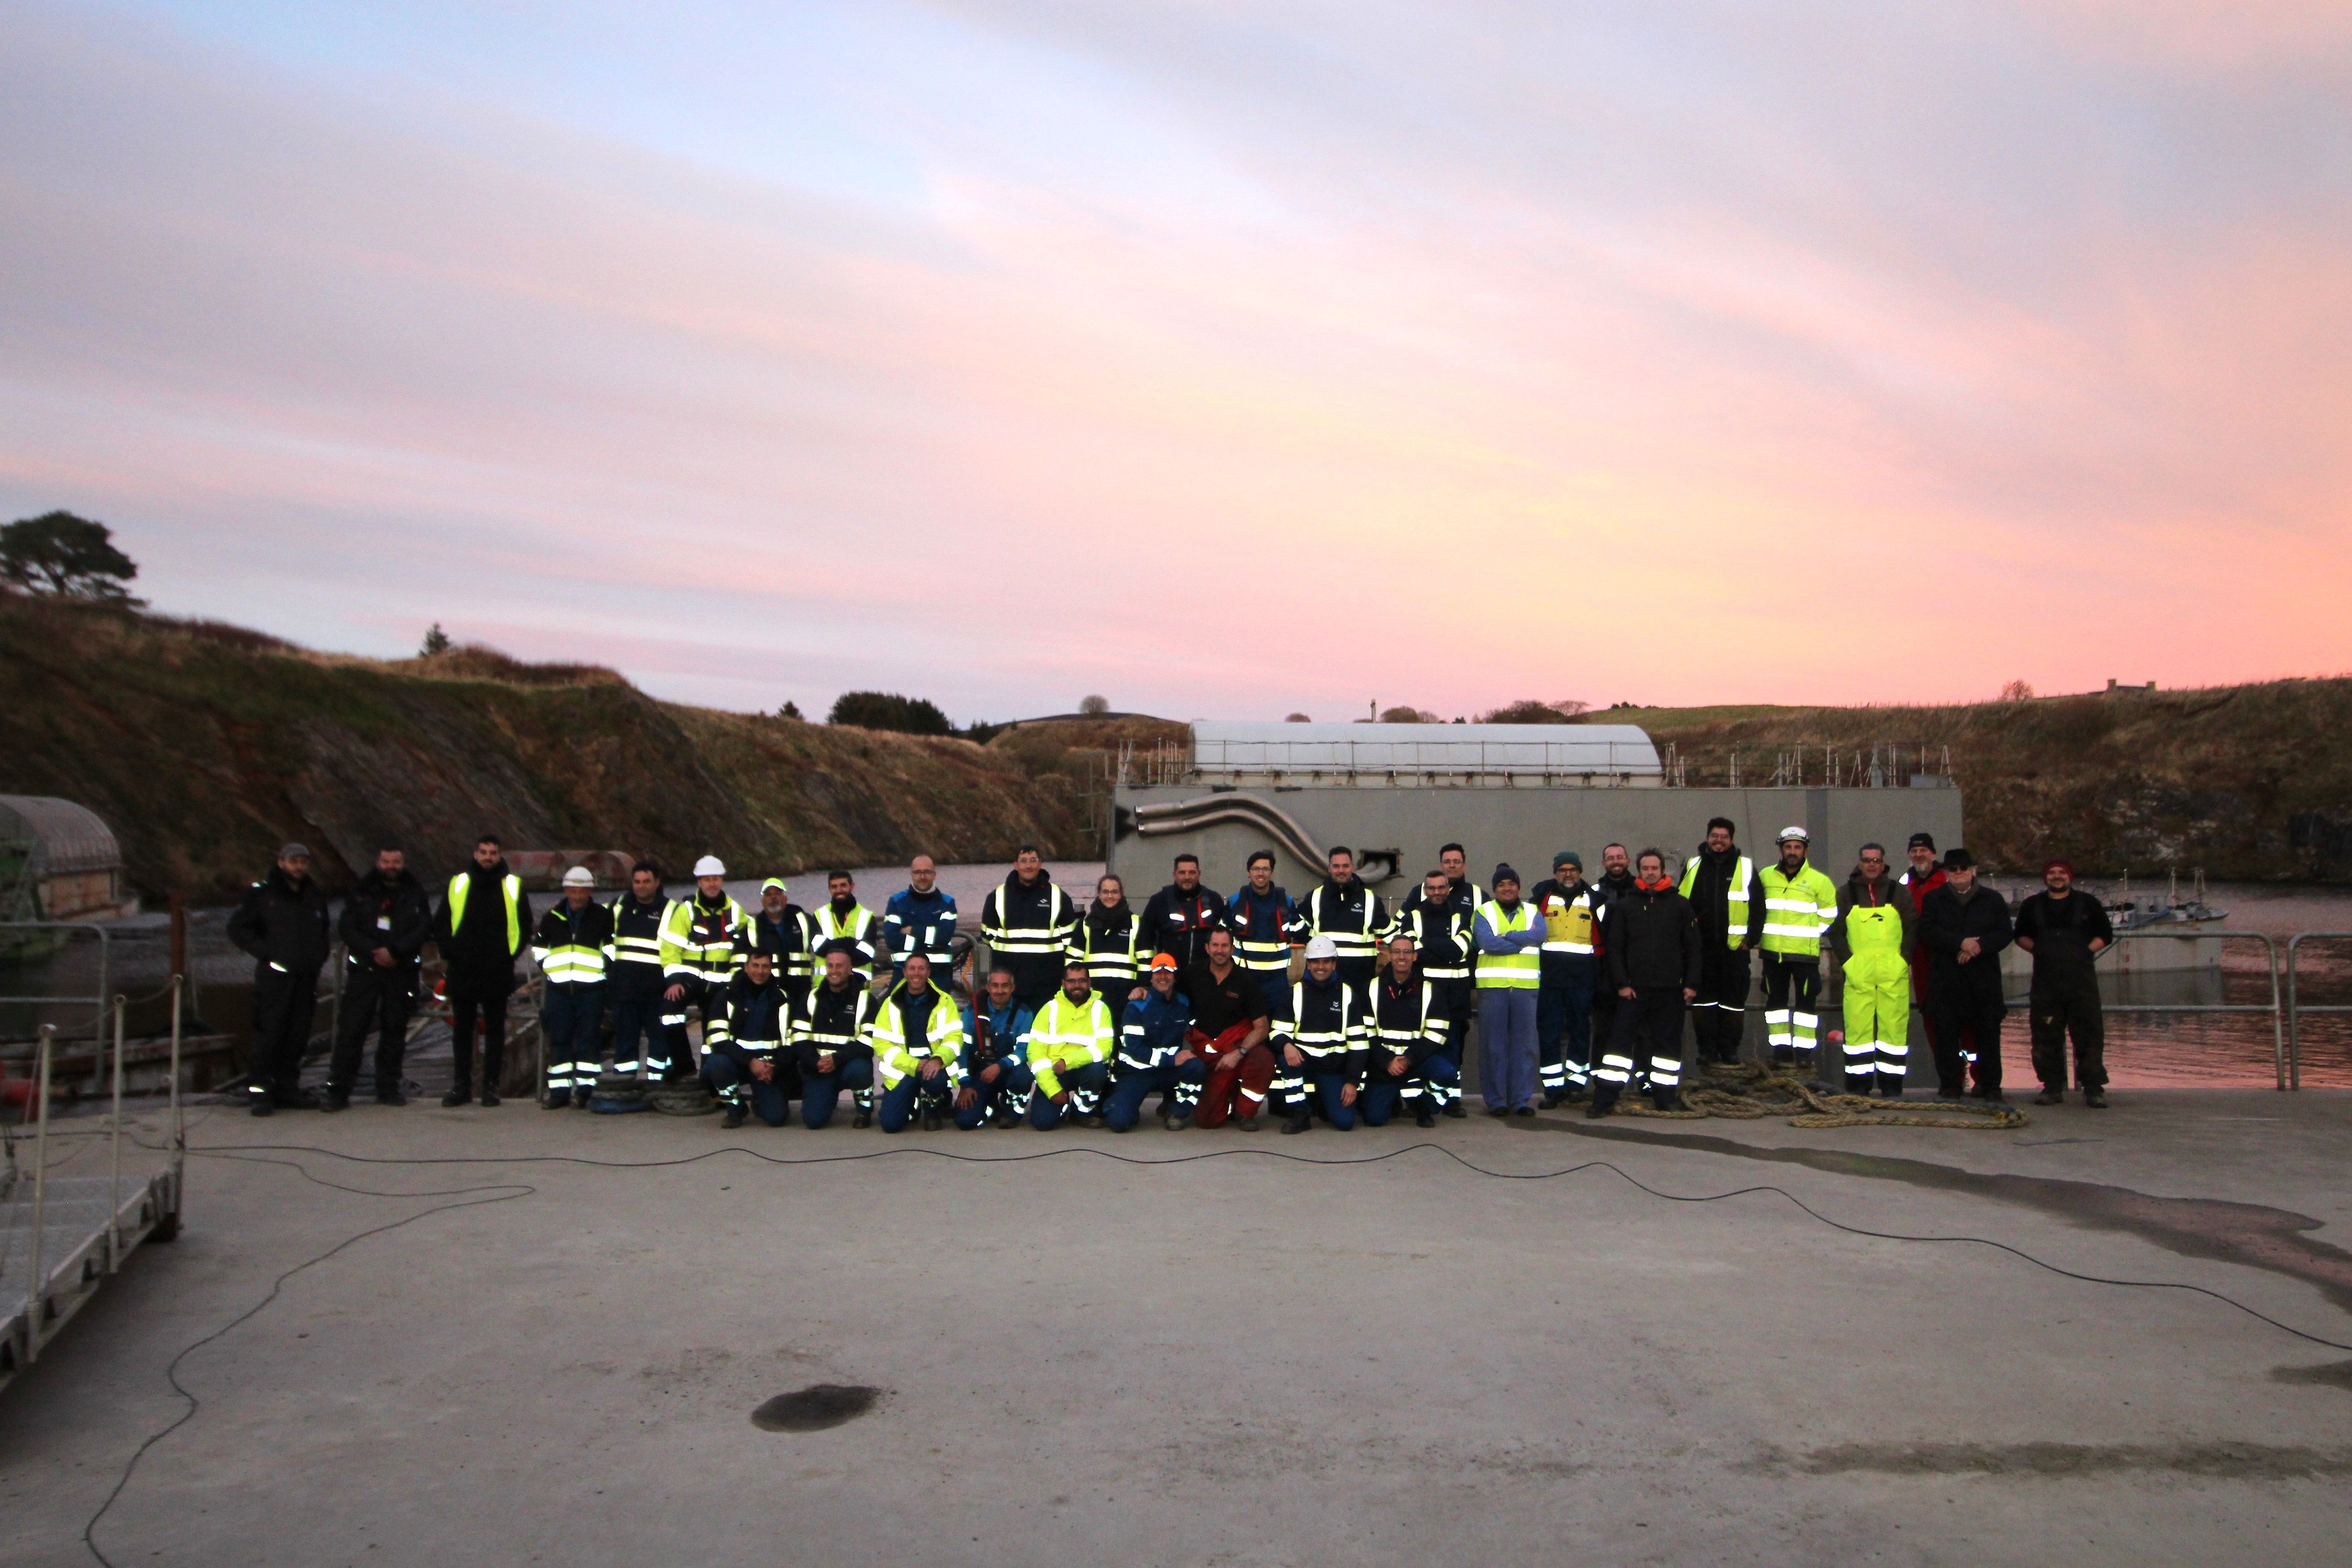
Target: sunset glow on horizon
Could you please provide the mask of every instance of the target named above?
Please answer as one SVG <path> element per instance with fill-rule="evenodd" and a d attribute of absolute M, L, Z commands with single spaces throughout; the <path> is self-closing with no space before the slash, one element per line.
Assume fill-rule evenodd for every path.
<path fill-rule="evenodd" d="M 2167 687 L 2352 669 L 2352 11 L 2321 5 L 2018 0 L 1898 16 L 1874 6 L 961 3 L 764 7 L 232 4 L 12 6 L 0 19 L 0 520 L 64 507 L 112 525 L 158 609 L 247 623 L 320 647 L 403 656 L 430 622 L 525 657 L 610 663 L 657 695 L 748 710 L 871 687 L 932 698 L 959 721 L 1068 710 L 1086 691 L 1172 718 L 1360 717 L 1370 699 L 1465 714 L 1522 697 L 1672 703 L 1988 700 L 2014 677 L 2047 693 L 2153 679 Z"/>

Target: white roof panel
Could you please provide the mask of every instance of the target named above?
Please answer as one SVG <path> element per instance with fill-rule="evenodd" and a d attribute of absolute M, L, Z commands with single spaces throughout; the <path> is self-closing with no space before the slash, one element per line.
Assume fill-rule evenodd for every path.
<path fill-rule="evenodd" d="M 1605 773 L 1657 776 L 1662 771 L 1656 750 L 1644 731 L 1631 725 L 1560 725 L 1324 723 L 1203 721 L 1193 724 L 1193 766 L 1202 772 L 1521 773 L 1557 774 Z"/>

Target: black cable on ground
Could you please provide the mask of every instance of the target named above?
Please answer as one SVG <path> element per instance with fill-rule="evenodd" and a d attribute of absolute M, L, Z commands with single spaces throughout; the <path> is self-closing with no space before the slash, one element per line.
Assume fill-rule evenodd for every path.
<path fill-rule="evenodd" d="M 189 1356 L 215 1342 L 258 1314 L 277 1299 L 288 1282 L 297 1275 L 326 1262 L 362 1241 L 450 1210 L 484 1206 L 530 1195 L 538 1189 L 520 1183 L 488 1184 L 481 1186 L 415 1194 L 377 1192 L 325 1181 L 289 1159 L 251 1162 L 287 1165 L 317 1184 L 363 1195 L 392 1197 L 461 1196 L 488 1192 L 497 1196 L 440 1204 L 390 1223 L 366 1228 L 278 1274 L 260 1300 L 222 1326 L 182 1349 L 166 1366 L 165 1375 L 174 1393 L 186 1402 L 186 1408 L 173 1421 L 147 1437 L 132 1453 L 112 1488 L 84 1526 L 80 1539 L 94 1558 L 107 1568 L 118 1568 L 95 1542 L 94 1531 L 127 1487 L 145 1454 L 195 1416 L 201 1405 L 200 1398 L 179 1381 L 179 1368 Z M 236 1158 L 223 1151 L 205 1151 Z"/>
<path fill-rule="evenodd" d="M 1757 1184 L 1714 1194 L 1683 1195 L 1652 1186 L 1612 1162 L 1599 1159 L 1545 1172 L 1503 1172 L 1478 1164 L 1443 1144 L 1423 1142 L 1368 1156 L 1322 1158 L 1270 1149 L 1226 1148 L 1159 1158 L 1127 1154 L 1094 1146 L 1070 1145 L 1013 1155 L 966 1154 L 917 1144 L 902 1144 L 849 1153 L 792 1157 L 772 1155 L 741 1145 L 721 1145 L 692 1155 L 650 1160 L 619 1160 L 565 1154 L 456 1156 L 370 1156 L 302 1143 L 189 1146 L 188 1154 L 288 1166 L 315 1184 L 363 1195 L 404 1198 L 499 1194 L 496 1197 L 441 1204 L 394 1222 L 364 1229 L 278 1275 L 260 1301 L 181 1351 L 166 1367 L 167 1381 L 189 1406 L 178 1417 L 139 1445 L 107 1497 L 85 1526 L 81 1540 L 100 1563 L 117 1568 L 94 1542 L 94 1530 L 128 1485 L 143 1455 L 197 1415 L 201 1401 L 178 1381 L 178 1369 L 188 1356 L 220 1339 L 271 1305 L 292 1277 L 325 1262 L 362 1241 L 444 1212 L 530 1196 L 539 1189 L 520 1182 L 415 1193 L 387 1193 L 327 1181 L 293 1160 L 268 1158 L 276 1154 L 311 1153 L 358 1164 L 391 1166 L 553 1164 L 618 1170 L 676 1168 L 739 1154 L 774 1166 L 822 1165 L 917 1155 L 971 1164 L 1021 1163 L 1069 1156 L 1091 1156 L 1130 1166 L 1176 1166 L 1224 1158 L 1253 1157 L 1310 1166 L 1341 1167 L 1380 1164 L 1420 1151 L 1433 1152 L 1484 1178 L 1511 1181 L 1550 1181 L 1592 1170 L 1607 1171 L 1647 1195 L 1676 1204 L 1710 1204 L 1757 1194 L 1779 1195 L 1810 1218 L 1847 1235 L 1899 1242 L 1975 1245 L 1992 1248 L 2070 1280 L 2113 1287 L 2181 1291 L 2210 1299 L 2298 1339 L 2330 1349 L 2352 1352 L 2352 1343 L 2338 1342 L 2294 1327 L 2214 1289 L 2185 1282 L 2126 1279 L 2089 1274 L 2048 1262 L 2008 1243 L 1968 1234 L 1919 1236 L 1874 1230 L 1832 1218 L 1780 1185 Z M 133 1139 L 142 1148 L 162 1148 Z"/>
<path fill-rule="evenodd" d="M 564 1154 L 403 1157 L 357 1155 L 306 1144 L 229 1145 L 189 1149 L 191 1153 L 312 1152 L 359 1163 L 389 1165 L 559 1163 L 609 1169 L 654 1169 L 684 1166 L 734 1153 L 774 1165 L 817 1165 L 905 1155 L 924 1156 L 967 1163 L 1024 1163 L 1065 1156 L 1091 1156 L 1136 1166 L 1173 1166 L 1227 1157 L 1255 1157 L 1317 1166 L 1373 1165 L 1422 1151 L 1434 1152 L 1483 1177 L 1512 1181 L 1549 1181 L 1594 1169 L 1609 1172 L 1646 1194 L 1675 1203 L 1706 1204 L 1757 1194 L 1779 1195 L 1815 1221 L 1850 1235 L 1901 1242 L 1977 1245 L 1999 1250 L 2059 1276 L 2082 1282 L 2137 1289 L 2177 1290 L 2208 1297 L 2293 1336 L 2331 1349 L 2352 1352 L 2352 1343 L 2339 1342 L 2297 1329 L 2216 1290 L 2191 1283 L 2117 1279 L 2084 1273 L 2048 1262 L 2008 1243 L 1969 1234 L 1918 1236 L 1873 1230 L 1832 1218 L 1783 1187 L 1760 1184 L 1716 1194 L 1686 1195 L 1654 1188 L 1610 1161 L 1594 1160 L 1551 1171 L 1525 1173 L 1494 1170 L 1474 1163 L 1445 1145 L 1423 1141 L 1373 1155 L 1329 1159 L 1268 1149 L 1227 1148 L 1160 1158 L 1131 1155 L 1093 1146 L 1069 1145 L 1015 1155 L 976 1155 L 908 1143 L 852 1153 L 793 1157 L 772 1155 L 741 1145 L 723 1145 L 683 1157 L 631 1161 Z"/>

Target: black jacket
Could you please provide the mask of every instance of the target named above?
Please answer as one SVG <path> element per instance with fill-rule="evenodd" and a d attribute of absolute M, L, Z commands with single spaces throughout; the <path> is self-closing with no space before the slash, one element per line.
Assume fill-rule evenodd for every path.
<path fill-rule="evenodd" d="M 372 868 L 351 891 L 337 924 L 337 933 L 344 944 L 352 964 L 373 968 L 373 953 L 378 947 L 389 949 L 397 966 L 415 967 L 431 928 L 431 904 L 421 882 L 405 868 L 391 879 Z"/>
<path fill-rule="evenodd" d="M 873 1057 L 869 1030 L 876 1007 L 870 988 L 854 979 L 842 990 L 835 991 L 821 976 L 793 1007 L 793 1051 L 803 1075 L 815 1075 L 821 1052 L 835 1051 L 837 1067 Z M 820 1036 L 836 1037 L 833 1040 L 820 1039 Z"/>
<path fill-rule="evenodd" d="M 1720 854 L 1702 847 L 1695 857 L 1698 867 L 1690 895 L 1703 939 L 1718 947 L 1728 944 L 1730 885 L 1742 852 L 1736 844 Z M 1745 942 L 1753 944 L 1760 942 L 1766 911 L 1759 871 L 1768 861 L 1751 863 Z"/>
<path fill-rule="evenodd" d="M 791 1006 L 782 985 L 775 975 L 755 986 L 746 974 L 738 973 L 719 993 L 720 1011 L 705 1027 L 705 1052 L 716 1050 L 746 1069 L 756 1056 L 779 1063 L 786 1046 Z"/>
<path fill-rule="evenodd" d="M 433 938 L 452 980 L 503 980 L 511 987 L 515 960 L 535 928 L 528 894 L 518 893 L 519 915 L 514 943 L 509 944 L 503 880 L 510 872 L 503 858 L 487 870 L 471 862 L 457 875 L 469 880 L 460 929 L 452 930 L 446 892 L 434 917 Z"/>
<path fill-rule="evenodd" d="M 1391 973 L 1384 973 L 1371 986 L 1373 1016 L 1367 1041 L 1366 1082 L 1379 1083 L 1389 1079 L 1389 1061 L 1401 1054 L 1407 1063 L 1406 1076 L 1411 1077 L 1444 1047 L 1444 1006 L 1432 985 L 1421 979 L 1417 970 L 1412 979 L 1400 987 Z M 1397 1037 L 1412 1037 L 1400 1051 Z M 1436 1025 L 1435 1038 L 1430 1037 L 1433 1022 Z"/>
<path fill-rule="evenodd" d="M 1186 894 L 1171 883 L 1153 895 L 1143 910 L 1139 935 L 1150 953 L 1171 952 L 1178 958 L 1181 968 L 1190 968 L 1194 963 L 1205 961 L 1207 934 L 1213 930 L 1230 928 L 1231 922 L 1226 899 L 1203 885 Z"/>
<path fill-rule="evenodd" d="M 1929 952 L 1929 986 L 1948 983 L 1964 983 L 1982 986 L 1999 986 L 1997 953 L 2011 943 L 2012 932 L 2009 910 L 2002 896 L 1979 880 L 1965 901 L 1949 883 L 1932 889 L 1922 902 L 1914 940 Z M 1971 936 L 1980 942 L 1979 954 L 1964 965 L 1958 960 L 1961 942 Z"/>
<path fill-rule="evenodd" d="M 257 960 L 257 983 L 272 972 L 314 978 L 325 962 L 331 948 L 327 901 L 315 880 L 306 877 L 298 885 L 275 868 L 261 880 L 253 884 L 226 927 L 230 942 Z"/>
<path fill-rule="evenodd" d="M 1701 978 L 1702 933 L 1694 908 L 1671 886 L 1655 891 L 1636 886 L 1611 901 L 1606 914 L 1607 960 L 1612 988 L 1649 989 L 1697 988 Z"/>
<path fill-rule="evenodd" d="M 2112 921 L 2098 900 L 2077 889 L 2063 899 L 2055 899 L 2045 889 L 2021 900 L 2015 917 L 2014 937 L 2032 940 L 2032 956 L 2036 979 L 2065 974 L 2069 976 L 2089 972 L 2095 959 L 2087 943 L 2095 940 L 2114 942 Z"/>

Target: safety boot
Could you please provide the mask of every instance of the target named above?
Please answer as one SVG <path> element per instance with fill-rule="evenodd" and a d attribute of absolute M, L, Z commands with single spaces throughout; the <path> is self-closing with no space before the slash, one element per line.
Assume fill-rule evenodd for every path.
<path fill-rule="evenodd" d="M 2105 1109 L 2108 1105 L 2102 1087 L 2091 1087 L 2084 1090 L 2084 1104 L 2087 1109 Z"/>
<path fill-rule="evenodd" d="M 872 1112 L 869 1107 L 860 1104 L 856 1109 L 852 1122 L 853 1129 L 868 1129 L 872 1123 Z"/>
<path fill-rule="evenodd" d="M 485 1108 L 497 1108 L 501 1102 L 500 1097 L 493 1089 L 485 1089 L 479 1098 L 479 1104 Z"/>
<path fill-rule="evenodd" d="M 1415 1111 L 1415 1124 L 1418 1128 L 1426 1129 L 1435 1128 L 1437 1116 L 1425 1106 Z"/>
<path fill-rule="evenodd" d="M 1285 1135 L 1304 1133 L 1310 1130 L 1312 1119 L 1308 1112 L 1303 1110 L 1293 1113 L 1284 1121 L 1279 1130 Z"/>
<path fill-rule="evenodd" d="M 444 1108 L 458 1108 L 470 1104 L 471 1097 L 469 1090 L 459 1086 L 448 1091 L 442 1097 L 441 1103 Z"/>
<path fill-rule="evenodd" d="M 2034 1099 L 2032 1103 L 2038 1106 L 2047 1106 L 2063 1104 L 2063 1092 L 2054 1088 L 2046 1087 Z"/>
<path fill-rule="evenodd" d="M 1459 1100 L 1449 1100 L 1442 1112 L 1445 1117 L 1453 1119 L 1466 1119 L 1467 1112 Z"/>
<path fill-rule="evenodd" d="M 747 1114 L 745 1107 L 740 1103 L 730 1103 L 726 1108 L 721 1124 L 722 1130 L 731 1131 L 740 1128 L 746 1123 Z"/>

